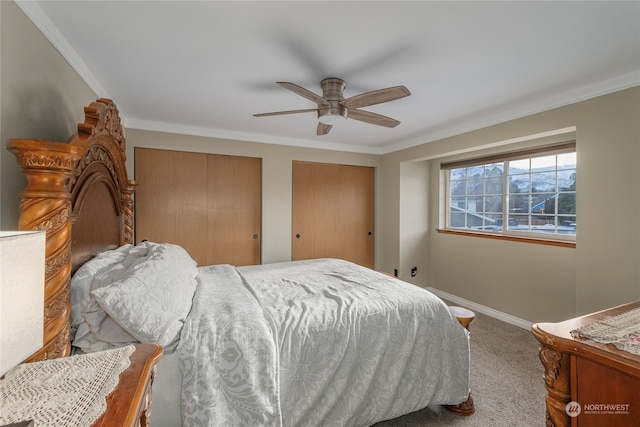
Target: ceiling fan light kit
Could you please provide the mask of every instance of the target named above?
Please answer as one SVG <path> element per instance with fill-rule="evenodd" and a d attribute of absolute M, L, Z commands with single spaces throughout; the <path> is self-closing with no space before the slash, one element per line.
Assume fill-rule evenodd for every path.
<path fill-rule="evenodd" d="M 398 86 L 372 91 L 345 99 L 343 95 L 346 84 L 344 80 L 336 78 L 329 78 L 322 80 L 321 86 L 323 93 L 322 97 L 298 85 L 288 82 L 277 82 L 278 85 L 318 104 L 318 109 L 295 110 L 255 114 L 254 117 L 259 117 L 310 112 L 317 112 L 319 122 L 316 135 L 324 135 L 328 133 L 332 126 L 344 122 L 349 118 L 375 125 L 390 127 L 398 126 L 399 121 L 379 114 L 359 109 L 359 108 L 378 104 L 402 98 L 410 95 L 409 90 L 403 86 Z"/>
<path fill-rule="evenodd" d="M 334 125 L 342 123 L 347 120 L 347 109 L 338 105 L 337 107 L 323 108 L 318 108 L 318 116 L 319 122 L 325 124 L 330 125 Z"/>

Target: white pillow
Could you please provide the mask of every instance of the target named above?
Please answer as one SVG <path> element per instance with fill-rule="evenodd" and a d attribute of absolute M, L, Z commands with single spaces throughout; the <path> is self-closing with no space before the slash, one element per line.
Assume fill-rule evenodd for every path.
<path fill-rule="evenodd" d="M 90 293 L 108 316 L 130 335 L 140 342 L 155 342 L 165 347 L 173 343 L 178 339 L 184 321 L 190 310 L 193 296 L 196 288 L 197 264 L 184 249 L 176 245 L 147 243 L 148 253 L 144 260 L 134 264 L 116 281 L 109 285 L 94 290 Z"/>
<path fill-rule="evenodd" d="M 86 321 L 86 312 L 92 304 L 91 291 L 110 284 L 120 278 L 133 264 L 142 260 L 146 257 L 149 248 L 144 242 L 136 246 L 127 244 L 113 250 L 103 252 L 81 266 L 74 275 L 71 282 L 72 328 L 71 334 L 72 346 L 81 348 L 85 352 L 98 351 L 116 347 L 94 335 Z M 112 340 L 117 346 L 121 346 L 124 340 Z M 120 328 L 121 332 L 130 338 L 128 334 Z M 133 340 L 125 343 L 137 342 Z"/>
<path fill-rule="evenodd" d="M 83 264 L 75 273 L 71 279 L 71 294 L 70 294 L 72 314 L 72 324 L 76 326 L 85 321 L 81 314 L 84 309 L 89 302 L 90 298 L 90 293 L 93 288 L 92 283 L 97 274 L 102 270 L 118 263 L 122 262 L 133 245 L 127 244 L 116 249 L 103 252 L 98 254 L 93 258 Z"/>

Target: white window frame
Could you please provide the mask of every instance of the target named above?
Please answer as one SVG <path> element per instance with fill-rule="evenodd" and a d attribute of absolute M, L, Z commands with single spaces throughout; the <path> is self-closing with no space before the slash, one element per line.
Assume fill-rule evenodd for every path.
<path fill-rule="evenodd" d="M 509 176 L 508 162 L 526 159 L 533 159 L 546 156 L 577 152 L 575 141 L 568 141 L 563 143 L 523 150 L 496 154 L 487 156 L 442 163 L 440 167 L 445 184 L 443 201 L 445 205 L 444 214 L 445 231 L 458 232 L 469 232 L 497 236 L 572 242 L 576 241 L 577 227 L 574 233 L 569 235 L 566 228 L 560 228 L 568 234 L 558 233 L 556 227 L 553 232 L 544 231 L 541 227 L 540 231 L 511 229 L 508 224 L 492 229 L 486 226 L 487 218 L 482 211 L 482 226 L 474 228 L 468 226 L 468 212 L 465 212 L 465 227 L 452 226 L 450 223 L 451 219 L 451 194 L 450 171 L 454 169 L 498 163 L 503 163 L 502 184 L 502 222 L 511 217 L 517 215 L 510 212 L 509 199 Z M 553 214 L 546 214 L 554 216 L 554 223 L 558 226 L 557 220 L 563 216 L 557 213 L 557 204 Z M 485 201 L 486 180 L 484 180 L 482 199 Z M 534 227 L 528 220 L 526 225 L 530 228 Z M 555 173 L 560 170 L 556 164 Z M 573 191 L 576 197 L 578 192 Z M 531 211 L 526 214 L 531 216 Z M 468 194 L 465 194 L 465 201 Z M 577 211 L 574 216 L 577 218 Z"/>

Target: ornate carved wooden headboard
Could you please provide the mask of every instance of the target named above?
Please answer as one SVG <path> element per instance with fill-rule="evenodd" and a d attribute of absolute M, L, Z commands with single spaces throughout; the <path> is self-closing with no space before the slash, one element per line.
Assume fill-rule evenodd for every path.
<path fill-rule="evenodd" d="M 98 253 L 133 241 L 133 195 L 135 182 L 128 179 L 126 168 L 126 148 L 118 110 L 110 99 L 99 99 L 85 108 L 85 122 L 78 124 L 78 132 L 67 143 L 28 139 L 11 139 L 7 148 L 16 155 L 27 179 L 27 187 L 21 194 L 19 230 L 46 230 L 46 240 L 44 347 L 27 360 L 32 361 L 68 356 L 70 352 L 70 281 L 72 273 L 83 263 Z"/>

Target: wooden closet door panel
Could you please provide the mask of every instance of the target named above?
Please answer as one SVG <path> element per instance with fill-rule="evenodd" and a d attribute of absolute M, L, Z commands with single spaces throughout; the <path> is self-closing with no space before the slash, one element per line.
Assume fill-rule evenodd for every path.
<path fill-rule="evenodd" d="M 330 164 L 314 164 L 315 174 L 315 183 L 313 207 L 313 226 L 310 231 L 313 244 L 312 258 L 335 257 L 341 253 L 341 243 L 340 238 L 335 238 L 339 236 L 340 212 L 339 199 L 335 196 L 340 192 L 339 171 L 339 166 Z"/>
<path fill-rule="evenodd" d="M 262 190 L 262 162 L 261 158 L 235 157 L 236 171 L 236 209 L 238 234 L 242 237 L 237 240 L 239 245 L 236 256 L 236 265 L 252 265 L 261 264 L 261 251 L 262 233 L 261 229 L 262 221 L 261 210 Z"/>
<path fill-rule="evenodd" d="M 313 235 L 315 216 L 315 171 L 311 164 L 297 162 L 293 162 L 292 167 L 292 238 L 291 244 L 292 252 L 291 256 L 293 260 L 300 260 L 313 258 Z"/>
<path fill-rule="evenodd" d="M 215 264 L 228 263 L 234 265 L 246 265 L 261 264 L 261 159 L 257 158 L 215 155 L 209 155 L 207 159 L 209 188 L 208 193 L 208 237 L 207 264 Z"/>
<path fill-rule="evenodd" d="M 201 238 L 208 228 L 206 210 L 206 159 L 199 153 L 180 152 L 174 159 L 173 165 L 174 169 L 173 174 L 174 179 L 172 200 L 169 201 L 176 206 L 177 221 L 175 242 L 189 253 L 196 262 L 200 263 L 206 253 L 207 243 Z"/>
<path fill-rule="evenodd" d="M 157 187 L 167 183 L 167 174 L 170 164 L 169 158 L 160 151 L 141 148 L 136 147 L 134 151 L 135 175 L 137 186 L 134 198 L 135 202 L 135 230 L 136 244 L 143 240 L 159 239 L 164 241 L 173 239 L 175 235 L 175 225 L 176 217 L 172 206 L 165 203 L 166 195 L 163 190 L 159 196 L 155 195 L 160 191 Z M 164 190 L 169 191 L 166 187 L 160 187 Z"/>
<path fill-rule="evenodd" d="M 198 153 L 151 149 L 135 148 L 135 168 L 138 185 L 135 197 L 136 209 L 136 242 L 145 239 L 156 242 L 167 242 L 182 246 L 199 263 L 203 260 L 207 246 L 202 237 L 207 227 L 206 202 L 206 157 Z"/>
<path fill-rule="evenodd" d="M 374 261 L 373 213 L 374 168 L 303 162 L 293 162 L 292 185 L 292 260 L 330 257 L 346 259 L 368 267 L 373 267 Z"/>
<path fill-rule="evenodd" d="M 342 258 L 370 268 L 374 268 L 374 169 L 370 167 L 346 166 L 340 166 L 340 175 L 339 208 L 340 215 L 339 234 L 342 238 L 340 252 Z"/>
<path fill-rule="evenodd" d="M 293 169 L 292 198 L 292 204 L 294 208 L 292 214 L 292 259 L 295 260 L 327 257 L 339 257 L 340 241 L 336 239 L 338 232 L 338 207 L 339 201 L 336 197 L 339 187 L 339 166 L 331 164 L 321 164 L 301 162 L 294 162 Z"/>

